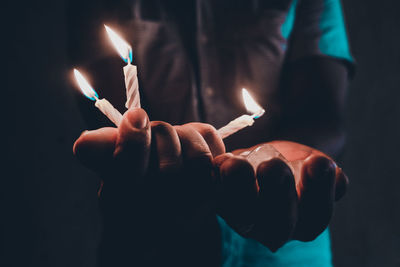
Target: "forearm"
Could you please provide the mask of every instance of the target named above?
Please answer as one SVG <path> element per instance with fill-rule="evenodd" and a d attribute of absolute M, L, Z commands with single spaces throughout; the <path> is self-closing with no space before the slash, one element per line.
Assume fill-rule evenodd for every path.
<path fill-rule="evenodd" d="M 310 123 L 311 124 L 304 123 L 301 125 L 289 125 L 286 127 L 282 127 L 277 135 L 276 139 L 286 140 L 295 142 L 307 145 L 317 149 L 329 155 L 334 158 L 341 152 L 345 143 L 346 135 L 342 125 L 332 124 L 321 125 Z"/>
<path fill-rule="evenodd" d="M 305 144 L 316 148 L 332 156 L 336 156 L 341 150 L 344 144 L 345 136 L 343 122 L 344 107 L 348 76 L 348 72 L 346 66 L 338 60 L 327 58 L 316 58 L 305 59 L 286 66 L 282 78 L 280 99 L 282 106 L 282 112 L 280 118 L 276 135 L 276 139 L 285 139 Z"/>

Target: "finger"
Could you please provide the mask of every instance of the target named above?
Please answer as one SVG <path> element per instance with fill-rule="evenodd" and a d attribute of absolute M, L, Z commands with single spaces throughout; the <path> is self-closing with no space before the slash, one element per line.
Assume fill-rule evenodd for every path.
<path fill-rule="evenodd" d="M 113 153 L 115 149 L 115 145 L 117 137 L 117 129 L 109 127 L 110 128 L 103 128 L 96 130 L 83 132 L 79 138 L 75 142 L 73 148 L 73 153 L 78 159 L 83 164 L 87 167 L 95 171 L 101 171 L 107 168 L 111 168 L 111 166 L 113 159 Z"/>
<path fill-rule="evenodd" d="M 114 155 L 114 156 L 120 167 L 120 169 L 126 172 L 125 176 L 130 177 L 132 174 L 137 177 L 142 177 L 148 165 L 150 152 L 151 130 L 149 126 L 149 119 L 146 113 L 143 109 L 129 109 L 124 115 L 121 123 L 118 129 L 118 133 Z"/>
<path fill-rule="evenodd" d="M 348 178 L 341 168 L 337 167 L 336 170 L 336 177 L 335 182 L 336 180 L 335 193 L 335 201 L 337 201 L 341 199 L 345 194 L 346 193 L 349 182 Z"/>
<path fill-rule="evenodd" d="M 218 193 L 218 213 L 225 219 L 227 223 L 239 233 L 245 236 L 249 231 L 254 222 L 256 207 L 258 192 L 258 187 L 254 171 L 250 163 L 242 157 L 236 156 L 228 156 L 226 160 L 220 165 L 220 189 Z"/>
<path fill-rule="evenodd" d="M 215 157 L 221 154 L 225 153 L 225 146 L 222 139 L 221 138 L 217 131 L 212 125 L 203 123 L 199 123 L 195 122 L 196 123 L 192 123 L 184 124 L 191 127 L 192 127 L 197 131 L 198 131 L 207 143 L 212 154 L 214 158 Z"/>
<path fill-rule="evenodd" d="M 185 126 L 174 126 L 180 140 L 182 152 L 182 158 L 184 169 L 183 171 L 186 175 L 186 177 L 182 177 L 181 185 L 186 188 L 183 191 L 184 197 L 191 200 L 186 204 L 194 205 L 198 205 L 198 202 L 211 197 L 212 175 L 212 155 L 206 142 L 198 132 L 191 127 L 189 127 Z"/>
<path fill-rule="evenodd" d="M 217 190 L 219 190 L 220 184 L 221 186 L 220 169 L 221 165 L 227 160 L 234 157 L 235 156 L 231 153 L 224 153 L 214 158 L 212 162 L 213 164 L 213 181 Z"/>
<path fill-rule="evenodd" d="M 203 159 L 205 161 L 210 165 L 211 164 L 212 154 L 210 150 L 208 145 L 202 136 L 192 127 L 184 125 L 182 126 L 174 126 L 175 129 L 179 137 L 181 144 L 182 149 L 182 153 L 184 161 L 191 161 L 199 159 Z"/>
<path fill-rule="evenodd" d="M 336 166 L 333 161 L 323 156 L 312 156 L 305 160 L 302 170 L 302 176 L 297 188 L 299 195 L 299 213 L 295 233 L 295 238 L 302 241 L 310 241 L 316 238 L 327 226 L 331 218 L 333 210 L 335 183 L 335 168 Z"/>
<path fill-rule="evenodd" d="M 213 159 L 213 163 L 214 167 L 218 168 L 227 160 L 235 156 L 231 153 L 225 153 L 223 154 L 222 154 L 218 156 Z"/>
<path fill-rule="evenodd" d="M 151 122 L 152 140 L 153 146 L 155 147 L 157 159 L 156 160 L 157 164 L 157 168 L 160 172 L 165 173 L 169 173 L 176 172 L 180 168 L 182 163 L 181 152 L 181 146 L 178 135 L 174 127 L 169 124 L 165 122 L 157 121 Z"/>
<path fill-rule="evenodd" d="M 260 192 L 256 223 L 254 229 L 254 233 L 257 239 L 273 251 L 276 250 L 289 240 L 293 232 L 297 218 L 297 206 L 298 202 L 294 178 L 292 172 L 285 162 L 278 158 L 274 158 L 260 164 L 257 169 L 257 177 L 260 188 Z"/>

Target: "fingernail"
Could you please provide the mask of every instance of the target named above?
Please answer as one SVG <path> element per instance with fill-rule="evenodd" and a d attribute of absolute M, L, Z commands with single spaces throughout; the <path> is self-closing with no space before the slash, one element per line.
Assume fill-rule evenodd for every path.
<path fill-rule="evenodd" d="M 141 109 L 137 108 L 137 109 L 130 110 L 127 116 L 129 121 L 134 128 L 141 129 L 146 128 L 149 122 L 147 114 Z"/>
<path fill-rule="evenodd" d="M 319 157 L 315 159 L 314 159 L 312 163 L 307 166 L 307 172 L 308 176 L 314 180 L 313 177 L 314 178 L 318 181 L 324 181 L 334 176 L 335 172 L 335 167 L 336 167 L 335 163 L 331 160 L 327 158 L 323 157 Z"/>
<path fill-rule="evenodd" d="M 292 173 L 290 169 L 286 164 L 286 163 L 279 159 L 275 158 L 268 161 L 262 163 L 258 166 L 257 171 L 258 177 L 259 175 L 261 179 L 259 180 L 260 186 L 261 187 L 268 186 L 272 184 L 282 184 L 289 179 L 292 175 Z"/>
<path fill-rule="evenodd" d="M 146 127 L 148 123 L 148 118 L 146 117 L 138 119 L 136 121 L 132 122 L 132 124 L 135 128 L 142 129 L 146 128 Z"/>

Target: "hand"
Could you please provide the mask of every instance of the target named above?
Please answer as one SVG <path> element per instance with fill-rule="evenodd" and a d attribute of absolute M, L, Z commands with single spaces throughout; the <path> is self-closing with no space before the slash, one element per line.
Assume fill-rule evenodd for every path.
<path fill-rule="evenodd" d="M 196 180 L 194 176 L 201 176 L 202 181 L 211 180 L 212 158 L 225 152 L 224 144 L 216 131 L 211 125 L 200 123 L 191 123 L 180 126 L 172 126 L 167 123 L 159 121 L 150 122 L 144 110 L 140 109 L 134 109 L 125 113 L 120 128 L 103 128 L 92 131 L 86 131 L 76 140 L 73 150 L 78 159 L 89 168 L 101 175 L 106 184 L 116 187 L 120 190 L 126 190 L 127 185 L 133 186 L 132 183 L 149 182 L 163 183 L 165 179 L 161 179 L 160 176 L 167 176 L 171 180 L 167 183 L 175 183 L 177 174 L 182 176 L 189 175 L 188 179 Z M 158 181 L 145 181 L 148 177 Z M 203 176 L 204 172 L 208 175 Z"/>
<path fill-rule="evenodd" d="M 100 199 L 104 217 L 104 242 L 110 246 L 102 251 L 114 250 L 111 260 L 131 254 L 132 247 L 138 244 L 134 250 L 139 252 L 134 259 L 140 262 L 139 255 L 148 264 L 149 258 L 156 261 L 156 257 L 146 254 L 156 250 L 160 259 L 173 258 L 183 260 L 187 258 L 199 258 L 195 253 L 202 253 L 204 259 L 218 258 L 218 248 L 218 229 L 213 202 L 213 169 L 212 158 L 225 152 L 224 144 L 212 126 L 200 123 L 192 123 L 180 126 L 173 126 L 164 122 L 150 122 L 144 110 L 134 109 L 126 112 L 119 128 L 104 128 L 83 133 L 74 144 L 74 153 L 81 162 L 99 174 L 104 184 L 100 194 Z"/>
<path fill-rule="evenodd" d="M 219 213 L 227 222 L 231 226 L 244 236 L 254 238 L 267 246 L 272 250 L 276 250 L 289 240 L 294 239 L 304 241 L 314 240 L 327 226 L 332 216 L 334 201 L 339 199 L 344 195 L 348 181 L 347 177 L 331 158 L 317 150 L 297 143 L 286 141 L 269 142 L 290 162 L 303 161 L 300 167 L 301 171 L 294 176 L 288 165 L 279 158 L 274 158 L 258 165 L 255 171 L 249 162 L 243 156 L 237 156 L 245 150 L 234 151 L 234 154 L 223 154 L 214 159 L 214 163 L 219 170 L 221 187 L 219 197 Z M 254 147 L 247 150 L 252 151 Z"/>

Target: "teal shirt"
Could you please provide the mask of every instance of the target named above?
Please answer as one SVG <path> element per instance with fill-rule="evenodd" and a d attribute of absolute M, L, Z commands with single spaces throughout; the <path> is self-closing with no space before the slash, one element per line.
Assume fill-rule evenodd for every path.
<path fill-rule="evenodd" d="M 227 225 L 224 220 L 219 217 L 218 220 L 221 228 L 222 244 L 222 267 L 283 267 L 281 266 L 289 267 L 293 266 L 300 267 L 332 267 L 329 231 L 325 230 L 320 236 L 313 241 L 309 242 L 291 241 L 287 243 L 276 252 L 273 252 L 255 240 L 243 238 Z"/>
<path fill-rule="evenodd" d="M 340 0 L 293 0 L 290 7 L 285 20 L 281 27 L 281 34 L 284 40 L 283 47 L 289 50 L 287 54 L 289 60 L 294 60 L 305 57 L 312 56 L 324 56 L 336 58 L 352 65 L 354 61 L 350 51 Z"/>

